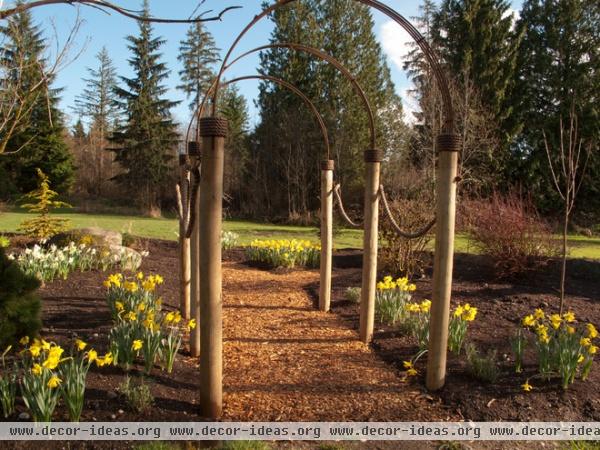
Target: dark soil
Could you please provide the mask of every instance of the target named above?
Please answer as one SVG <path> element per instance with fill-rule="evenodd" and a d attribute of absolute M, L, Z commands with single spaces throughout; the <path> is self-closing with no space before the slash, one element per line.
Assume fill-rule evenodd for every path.
<path fill-rule="evenodd" d="M 313 310 L 318 290 L 318 271 L 312 270 L 265 271 L 247 265 L 242 251 L 232 250 L 224 254 L 225 352 L 224 375 L 224 420 L 232 421 L 396 421 L 427 420 L 600 421 L 600 398 L 597 388 L 600 377 L 596 362 L 588 382 L 577 381 L 565 392 L 557 382 L 534 381 L 535 389 L 529 393 L 522 392 L 521 384 L 536 371 L 531 357 L 526 360 L 524 374 L 514 374 L 508 340 L 523 316 L 540 307 L 549 310 L 557 306 L 558 264 L 520 281 L 500 282 L 494 279 L 493 269 L 483 257 L 460 254 L 455 259 L 453 302 L 470 303 L 480 310 L 469 331 L 469 339 L 482 351 L 496 349 L 502 374 L 496 383 L 486 384 L 467 374 L 464 357 L 449 356 L 447 387 L 434 394 L 424 391 L 422 375 L 403 383 L 402 362 L 416 354 L 416 344 L 396 328 L 378 325 L 371 347 L 358 343 L 358 306 L 345 299 L 345 289 L 351 286 L 360 286 L 361 256 L 358 251 L 339 251 L 334 258 L 332 315 Z M 82 421 L 202 421 L 197 412 L 198 390 L 198 364 L 183 349 L 171 375 L 156 368 L 147 379 L 155 398 L 154 405 L 143 413 L 133 412 L 118 389 L 127 375 L 118 367 L 91 368 Z M 106 272 L 72 273 L 67 280 L 50 283 L 42 288 L 44 337 L 66 345 L 75 337 L 83 339 L 101 352 L 105 351 L 111 323 L 102 285 Z M 579 260 L 571 261 L 568 270 L 568 306 L 580 319 L 600 324 L 600 262 Z M 178 298 L 178 267 L 176 242 L 150 241 L 141 242 L 150 252 L 141 269 L 146 273 L 161 273 L 166 281 L 161 291 L 166 309 L 176 309 Z M 431 290 L 430 276 L 417 281 L 416 299 L 429 298 Z M 66 411 L 59 406 L 54 421 L 67 421 Z M 12 421 L 26 408 L 20 403 Z M 424 358 L 418 364 L 419 373 L 424 374 Z M 135 368 L 130 375 L 139 376 Z"/>

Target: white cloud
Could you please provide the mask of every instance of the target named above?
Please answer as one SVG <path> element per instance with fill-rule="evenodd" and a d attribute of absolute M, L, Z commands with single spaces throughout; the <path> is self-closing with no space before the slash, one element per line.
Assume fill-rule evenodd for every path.
<path fill-rule="evenodd" d="M 413 42 L 410 36 L 402 27 L 392 20 L 389 20 L 382 25 L 380 31 L 380 36 L 383 50 L 388 57 L 399 70 L 402 70 L 403 63 L 407 54 L 411 51 L 410 43 Z"/>
<path fill-rule="evenodd" d="M 520 17 L 520 13 L 517 9 L 510 8 L 505 11 L 503 18 L 507 17 L 512 16 L 512 23 L 513 29 Z"/>

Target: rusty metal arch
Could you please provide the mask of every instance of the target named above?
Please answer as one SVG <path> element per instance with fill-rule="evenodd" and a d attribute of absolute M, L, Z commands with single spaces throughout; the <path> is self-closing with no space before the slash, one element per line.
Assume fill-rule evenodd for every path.
<path fill-rule="evenodd" d="M 402 27 L 411 37 L 419 47 L 423 53 L 432 69 L 437 81 L 442 97 L 445 119 L 442 132 L 450 134 L 454 132 L 454 112 L 452 104 L 448 81 L 439 63 L 435 53 L 421 33 L 405 18 L 392 8 L 377 0 L 354 0 L 378 10 L 392 19 Z M 218 85 L 230 58 L 234 50 L 242 39 L 255 25 L 272 12 L 281 7 L 296 1 L 297 0 L 277 0 L 277 2 L 266 8 L 251 21 L 242 31 L 237 37 L 229 49 L 222 63 L 221 68 L 217 75 L 217 85 Z M 218 93 L 219 89 L 215 89 L 213 93 L 212 111 L 213 117 L 217 112 Z"/>
<path fill-rule="evenodd" d="M 274 48 L 285 48 L 297 51 L 302 51 L 310 54 L 332 65 L 341 72 L 344 76 L 352 85 L 363 103 L 368 116 L 371 148 L 376 148 L 376 138 L 375 121 L 372 107 L 363 88 L 356 78 L 339 60 L 316 48 L 302 44 L 290 43 L 273 43 L 254 48 L 242 54 L 223 67 L 222 72 L 223 73 L 236 63 L 245 57 L 257 52 L 267 49 Z M 201 105 L 194 115 L 202 116 L 204 109 L 207 97 L 213 93 L 218 79 L 215 80 L 205 95 Z"/>

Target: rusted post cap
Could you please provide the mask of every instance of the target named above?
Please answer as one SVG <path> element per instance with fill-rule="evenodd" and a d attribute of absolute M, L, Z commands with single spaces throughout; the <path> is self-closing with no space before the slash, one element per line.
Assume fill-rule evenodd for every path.
<path fill-rule="evenodd" d="M 378 163 L 382 161 L 383 159 L 383 151 L 379 149 L 369 149 L 364 151 L 364 161 L 368 163 Z"/>
<path fill-rule="evenodd" d="M 321 163 L 321 170 L 326 171 L 333 171 L 334 169 L 334 160 L 322 160 Z"/>
<path fill-rule="evenodd" d="M 200 157 L 201 155 L 201 151 L 199 142 L 195 141 L 191 141 L 189 142 L 188 143 L 188 155 L 191 157 Z"/>
<path fill-rule="evenodd" d="M 227 120 L 222 118 L 214 117 L 206 117 L 200 119 L 200 135 L 203 137 L 227 137 L 229 129 Z"/>
<path fill-rule="evenodd" d="M 459 152 L 461 147 L 461 139 L 459 135 L 455 134 L 441 134 L 436 137 L 437 149 L 438 152 Z"/>

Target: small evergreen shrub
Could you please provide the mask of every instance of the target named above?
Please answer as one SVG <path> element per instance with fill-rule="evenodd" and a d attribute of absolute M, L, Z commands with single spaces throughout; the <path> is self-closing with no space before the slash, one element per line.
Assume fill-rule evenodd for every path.
<path fill-rule="evenodd" d="M 2 248 L 0 248 L 0 348 L 4 348 L 8 345 L 12 344 L 24 336 L 35 336 L 42 326 L 40 317 L 41 303 L 36 291 L 41 284 L 35 277 L 27 275 L 22 271 L 18 264 L 8 258 Z"/>
<path fill-rule="evenodd" d="M 485 355 L 481 355 L 474 344 L 468 344 L 466 348 L 466 353 L 468 372 L 476 378 L 487 383 L 494 383 L 498 378 L 499 372 L 496 360 L 497 355 L 495 350 L 491 350 Z"/>
<path fill-rule="evenodd" d="M 68 220 L 66 219 L 51 217 L 50 213 L 52 209 L 63 207 L 70 207 L 72 206 L 62 201 L 54 200 L 59 194 L 50 188 L 50 182 L 48 177 L 41 169 L 37 169 L 39 181 L 38 188 L 26 194 L 22 199 L 31 203 L 25 203 L 20 206 L 32 213 L 38 213 L 37 217 L 23 221 L 19 227 L 19 231 L 23 232 L 30 237 L 38 239 L 47 239 L 55 235 L 64 231 L 68 228 Z"/>
<path fill-rule="evenodd" d="M 137 385 L 133 385 L 129 376 L 127 376 L 124 381 L 119 387 L 119 391 L 124 395 L 131 409 L 136 412 L 141 413 L 147 410 L 154 402 L 154 398 L 147 383 L 141 377 Z"/>

